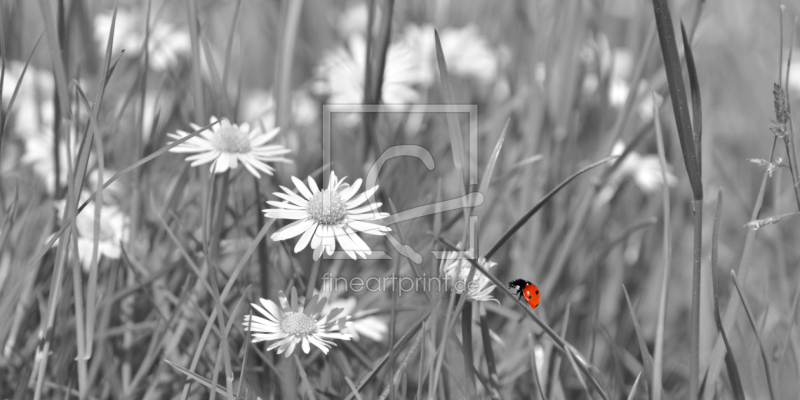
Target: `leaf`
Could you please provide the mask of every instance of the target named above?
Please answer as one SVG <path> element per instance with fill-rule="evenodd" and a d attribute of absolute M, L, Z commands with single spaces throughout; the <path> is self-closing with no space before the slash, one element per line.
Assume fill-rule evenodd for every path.
<path fill-rule="evenodd" d="M 701 177 L 689 113 L 680 59 L 677 48 L 671 16 L 666 0 L 653 0 L 654 10 L 658 34 L 661 46 L 670 94 L 672 99 L 673 109 L 683 156 L 695 200 L 703 200 L 703 191 Z"/>
<path fill-rule="evenodd" d="M 681 21 L 681 29 L 683 41 L 685 57 L 689 77 L 692 105 L 692 123 L 694 134 L 694 143 L 697 156 L 697 163 L 698 173 L 702 174 L 702 148 L 701 144 L 702 134 L 702 120 L 701 97 L 699 83 L 693 55 L 691 47 L 691 42 L 687 34 L 683 23 Z"/>

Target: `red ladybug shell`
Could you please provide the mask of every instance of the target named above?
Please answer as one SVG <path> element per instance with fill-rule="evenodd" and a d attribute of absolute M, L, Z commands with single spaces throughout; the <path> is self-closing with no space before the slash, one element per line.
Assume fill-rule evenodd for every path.
<path fill-rule="evenodd" d="M 527 284 L 523 290 L 523 294 L 526 300 L 530 305 L 534 309 L 536 309 L 539 303 L 540 299 L 539 289 L 536 285 L 532 284 Z"/>

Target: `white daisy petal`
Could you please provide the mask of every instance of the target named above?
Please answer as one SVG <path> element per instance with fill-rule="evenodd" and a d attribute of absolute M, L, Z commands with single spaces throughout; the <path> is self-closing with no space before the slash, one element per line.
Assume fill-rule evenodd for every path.
<path fill-rule="evenodd" d="M 187 158 L 193 167 L 211 162 L 211 172 L 218 173 L 238 169 L 239 165 L 243 165 L 256 178 L 260 177 L 259 171 L 272 176 L 272 168 L 266 163 L 289 162 L 289 160 L 280 156 L 286 154 L 291 151 L 279 145 L 266 145 L 273 136 L 266 136 L 252 130 L 249 124 L 236 125 L 224 118 L 217 124 L 217 117 L 211 117 L 212 126 L 210 130 L 204 130 L 198 135 L 193 137 L 169 150 L 174 153 L 201 153 Z M 183 139 L 190 134 L 186 132 L 179 130 L 174 133 L 169 133 L 168 137 L 174 141 Z M 203 129 L 195 124 L 189 124 L 195 131 Z"/>
<path fill-rule="evenodd" d="M 367 222 L 385 218 L 389 214 L 378 211 L 382 204 L 375 202 L 356 208 L 375 194 L 377 186 L 370 188 L 366 192 L 356 196 L 356 192 L 361 186 L 363 181 L 359 179 L 351 186 L 331 171 L 326 189 L 319 190 L 315 181 L 311 177 L 307 178 L 308 185 L 296 177 L 291 178 L 303 198 L 282 186 L 284 193 L 273 193 L 283 201 L 267 201 L 273 208 L 264 210 L 265 217 L 297 221 L 279 230 L 271 236 L 272 240 L 284 240 L 301 236 L 295 246 L 295 253 L 309 246 L 313 249 L 313 257 L 316 261 L 324 253 L 332 256 L 338 242 L 342 249 L 353 259 L 371 254 L 368 246 L 358 237 L 357 232 L 381 236 L 392 229 L 379 223 Z"/>

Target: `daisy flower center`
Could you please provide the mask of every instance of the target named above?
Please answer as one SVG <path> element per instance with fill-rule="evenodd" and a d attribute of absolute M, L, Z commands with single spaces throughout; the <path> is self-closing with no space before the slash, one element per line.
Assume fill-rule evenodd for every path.
<path fill-rule="evenodd" d="M 251 151 L 251 145 L 249 135 L 249 133 L 239 130 L 238 127 L 232 126 L 222 128 L 213 135 L 210 140 L 212 145 L 219 151 L 227 153 L 247 153 Z"/>
<path fill-rule="evenodd" d="M 296 313 L 287 314 L 285 318 L 280 321 L 280 328 L 283 332 L 297 336 L 305 336 L 316 332 L 317 326 L 315 320 L 304 313 L 300 312 Z"/>
<path fill-rule="evenodd" d="M 314 195 L 308 203 L 307 210 L 309 216 L 318 223 L 328 225 L 334 225 L 343 221 L 347 214 L 346 204 L 341 198 L 338 193 L 326 190 L 322 190 Z"/>

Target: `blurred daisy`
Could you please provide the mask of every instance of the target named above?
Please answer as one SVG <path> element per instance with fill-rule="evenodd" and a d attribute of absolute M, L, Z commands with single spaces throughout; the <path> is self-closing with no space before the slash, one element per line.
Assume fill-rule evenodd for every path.
<path fill-rule="evenodd" d="M 271 162 L 292 162 L 282 156 L 292 151 L 280 145 L 266 145 L 280 132 L 277 127 L 264 134 L 259 127 L 253 129 L 246 123 L 239 125 L 230 123 L 225 117 L 217 123 L 217 118 L 212 116 L 210 120 L 213 126 L 169 150 L 174 153 L 196 153 L 186 158 L 192 167 L 211 163 L 211 173 L 221 173 L 238 168 L 240 162 L 248 171 L 256 177 L 260 177 L 258 170 L 272 176 L 275 169 L 266 163 Z M 170 138 L 176 141 L 191 134 L 178 129 L 177 133 L 167 134 Z M 189 124 L 196 131 L 203 128 L 195 124 Z"/>
<path fill-rule="evenodd" d="M 287 359 L 292 353 L 299 343 L 304 353 L 308 354 L 312 344 L 327 354 L 331 346 L 336 346 L 331 340 L 350 340 L 350 335 L 342 332 L 346 325 L 346 317 L 338 317 L 342 312 L 341 308 L 330 310 L 326 309 L 327 298 L 314 295 L 305 305 L 300 305 L 296 291 L 293 286 L 290 293 L 292 297 L 288 300 L 283 292 L 279 292 L 280 307 L 269 299 L 260 299 L 261 305 L 251 304 L 262 316 L 252 316 L 248 315 L 244 317 L 244 328 L 252 332 L 252 342 L 269 341 L 275 341 L 267 348 L 268 352 L 277 348 L 277 354 L 285 353 Z"/>
<path fill-rule="evenodd" d="M 644 193 L 651 193 L 661 188 L 664 182 L 661 170 L 660 160 L 658 156 L 654 154 L 643 155 L 637 152 L 633 151 L 629 153 L 609 179 L 607 184 L 600 192 L 596 200 L 597 204 L 604 204 L 611 199 L 625 180 L 630 178 Z M 672 172 L 672 167 L 667 164 L 667 185 L 673 187 L 678 183 L 677 177 Z M 613 156 L 620 156 L 625 150 L 625 145 L 620 141 L 614 145 L 611 154 Z"/>
<path fill-rule="evenodd" d="M 316 72 L 317 77 L 321 79 L 321 84 L 315 87 L 317 94 L 329 96 L 327 104 L 363 104 L 366 51 L 366 40 L 363 35 L 355 34 L 349 37 L 347 47 L 341 47 L 334 50 L 325 55 Z M 418 97 L 418 92 L 414 86 L 418 83 L 417 62 L 412 52 L 402 43 L 395 43 L 390 45 L 387 51 L 385 68 L 383 79 L 381 102 L 387 105 L 404 105 L 415 101 Z"/>
<path fill-rule="evenodd" d="M 248 121 L 255 124 L 261 124 L 262 129 L 269 130 L 277 126 L 276 121 L 276 103 L 272 91 L 257 89 L 244 94 L 240 111 L 240 119 L 244 121 Z M 306 126 L 311 124 L 318 119 L 319 113 L 319 107 L 315 100 L 305 91 L 297 91 L 292 94 L 292 110 L 293 124 L 299 126 Z"/>
<path fill-rule="evenodd" d="M 379 187 L 375 185 L 356 197 L 356 194 L 362 183 L 361 179 L 356 180 L 352 186 L 337 178 L 334 172 L 331 172 L 328 188 L 320 190 L 314 180 L 309 176 L 307 186 L 296 177 L 291 177 L 300 195 L 281 185 L 284 193 L 273 193 L 285 201 L 268 201 L 267 203 L 276 208 L 264 210 L 266 218 L 297 220 L 272 234 L 272 240 L 279 241 L 302 235 L 295 246 L 295 253 L 310 245 L 314 249 L 313 258 L 318 260 L 324 250 L 332 256 L 337 240 L 342 248 L 352 259 L 363 258 L 372 253 L 366 243 L 358 236 L 357 232 L 381 236 L 392 229 L 385 226 L 365 221 L 387 218 L 389 214 L 376 211 L 383 203 L 370 201 Z M 368 205 L 362 205 L 369 200 Z"/>
<path fill-rule="evenodd" d="M 342 38 L 345 38 L 355 34 L 366 35 L 369 18 L 369 10 L 366 2 L 361 2 L 357 4 L 349 7 L 338 17 L 336 24 L 337 31 Z M 376 9 L 376 13 L 374 17 L 379 22 L 381 17 L 380 9 Z"/>
<path fill-rule="evenodd" d="M 149 67 L 158 72 L 164 72 L 177 66 L 182 61 L 188 60 L 191 53 L 191 36 L 185 29 L 181 29 L 171 24 L 160 21 L 151 23 L 148 41 L 148 55 Z M 145 40 L 145 16 L 137 12 L 118 10 L 115 25 L 113 44 L 115 49 L 124 49 L 127 54 L 136 55 L 141 54 Z M 112 12 L 98 14 L 94 21 L 95 39 L 98 43 L 101 54 L 105 54 L 109 32 L 111 27 Z"/>
<path fill-rule="evenodd" d="M 98 259 L 102 256 L 112 259 L 119 259 L 121 255 L 121 245 L 129 239 L 129 217 L 117 207 L 105 202 L 100 212 L 98 238 Z M 88 272 L 91 262 L 94 243 L 94 231 L 96 205 L 93 200 L 76 215 L 75 228 L 74 232 L 77 236 L 77 245 L 78 257 L 84 270 Z M 64 199 L 55 203 L 60 217 L 64 215 L 66 204 Z M 78 203 L 82 204 L 83 200 Z"/>
<path fill-rule="evenodd" d="M 463 257 L 457 252 L 446 252 L 445 256 L 440 265 L 441 273 L 446 279 L 447 285 L 459 294 L 467 293 L 467 300 L 472 301 L 494 301 L 500 303 L 489 294 L 496 288 L 489 278 L 484 275 L 476 268 L 472 280 L 467 282 L 472 265 L 466 257 L 472 257 L 472 251 L 467 251 Z M 480 258 L 476 262 L 486 269 L 490 269 L 496 265 L 496 263 Z"/>
<path fill-rule="evenodd" d="M 470 25 L 461 28 L 444 28 L 439 31 L 440 40 L 447 65 L 450 74 L 472 78 L 484 83 L 493 82 L 499 74 L 501 57 L 499 52 L 483 37 L 476 26 Z M 414 24 L 406 26 L 403 37 L 404 41 L 413 52 L 417 62 L 417 72 L 419 81 L 426 86 L 434 83 L 438 75 L 438 66 L 435 43 L 434 28 L 431 24 L 419 26 Z"/>
<path fill-rule="evenodd" d="M 354 341 L 358 341 L 362 336 L 377 342 L 381 342 L 385 337 L 388 331 L 388 327 L 385 319 L 374 316 L 375 309 L 369 310 L 364 310 L 356 312 L 357 302 L 356 298 L 352 297 L 329 300 L 325 308 L 326 311 L 331 311 L 338 308 L 342 309 L 343 315 L 348 315 L 350 323 L 341 331 L 350 335 Z"/>

